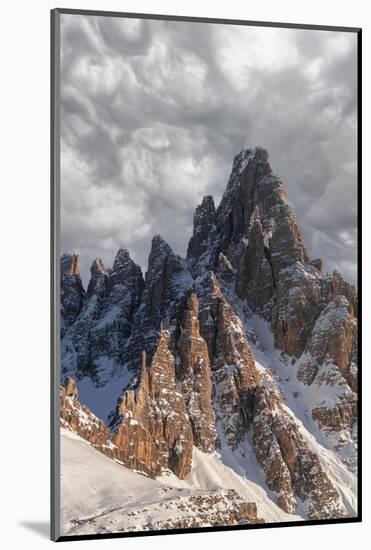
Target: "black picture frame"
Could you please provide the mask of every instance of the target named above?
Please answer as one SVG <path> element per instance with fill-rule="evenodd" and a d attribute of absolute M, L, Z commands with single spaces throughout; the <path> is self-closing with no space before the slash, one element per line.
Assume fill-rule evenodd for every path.
<path fill-rule="evenodd" d="M 50 371 L 51 388 L 50 399 L 50 409 L 51 427 L 50 431 L 51 447 L 50 461 L 51 465 L 51 501 L 50 505 L 51 539 L 56 542 L 166 535 L 207 532 L 280 528 L 285 527 L 356 523 L 362 521 L 362 335 L 362 199 L 361 195 L 362 179 L 362 29 L 358 27 L 332 26 L 311 24 L 279 23 L 257 21 L 154 14 L 56 8 L 51 11 L 51 66 L 50 70 L 51 76 L 50 134 L 51 184 L 50 190 L 51 202 L 50 240 L 51 266 L 51 329 L 50 340 L 51 344 Z M 59 527 L 60 517 L 60 474 L 59 381 L 60 377 L 59 364 L 60 345 L 59 341 L 60 281 L 59 259 L 60 255 L 59 238 L 60 212 L 60 111 L 60 18 L 61 14 L 175 21 L 180 22 L 217 23 L 227 25 L 282 28 L 287 29 L 301 29 L 353 33 L 357 34 L 357 228 L 358 232 L 357 251 L 357 277 L 359 304 L 358 358 L 359 366 L 358 391 L 358 409 L 360 413 L 358 423 L 358 512 L 357 517 L 322 520 L 312 520 L 246 525 L 174 529 L 150 531 L 61 536 Z"/>

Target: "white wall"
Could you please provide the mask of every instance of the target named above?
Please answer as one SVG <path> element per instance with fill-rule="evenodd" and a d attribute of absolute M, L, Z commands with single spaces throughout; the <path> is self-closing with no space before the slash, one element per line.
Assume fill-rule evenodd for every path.
<path fill-rule="evenodd" d="M 1 155 L 0 171 L 1 177 L 0 216 L 1 232 L 0 343 L 1 465 L 2 481 L 0 486 L 1 532 L 3 548 L 38 548 L 53 544 L 27 524 L 40 524 L 38 529 L 46 533 L 49 511 L 49 209 L 49 9 L 56 7 L 54 2 L 46 0 L 11 2 L 1 5 L 0 51 L 1 99 L 0 103 Z M 283 0 L 213 2 L 196 0 L 126 0 L 81 0 L 57 6 L 64 7 L 157 13 L 350 26 L 362 26 L 364 30 L 364 56 L 369 66 L 364 61 L 364 205 L 371 203 L 369 150 L 370 146 L 370 61 L 367 57 L 370 51 L 369 27 L 371 20 L 365 0 L 339 1 L 309 0 L 305 1 Z M 235 545 L 264 548 L 286 549 L 297 546 L 301 549 L 334 547 L 339 550 L 365 544 L 360 540 L 370 536 L 368 494 L 370 486 L 370 467 L 369 438 L 366 432 L 364 466 L 365 499 L 364 508 L 366 524 L 280 529 L 230 533 L 194 534 L 185 536 L 111 540 L 110 547 L 161 549 L 198 547 L 205 545 L 216 548 Z M 364 253 L 364 377 L 365 396 L 364 425 L 367 433 L 370 414 L 369 380 L 370 336 L 370 292 L 367 278 L 369 263 L 367 244 Z M 70 543 L 70 547 L 102 548 L 108 541 Z M 371 217 L 364 206 L 364 243 L 369 235 Z"/>

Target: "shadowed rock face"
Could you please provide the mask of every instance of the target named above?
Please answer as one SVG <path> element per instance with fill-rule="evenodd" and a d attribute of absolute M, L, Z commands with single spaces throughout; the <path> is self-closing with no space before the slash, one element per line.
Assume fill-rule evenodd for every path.
<path fill-rule="evenodd" d="M 62 371 L 63 375 L 71 374 L 78 378 L 88 376 L 98 384 L 106 382 L 123 361 L 123 351 L 125 344 L 133 329 L 132 320 L 140 304 L 144 287 L 144 282 L 140 267 L 134 263 L 126 249 L 122 247 L 117 253 L 114 264 L 113 269 L 107 269 L 100 258 L 95 259 L 91 267 L 91 275 L 86 296 L 74 323 L 65 331 L 62 343 Z M 62 276 L 61 284 L 63 296 L 69 291 L 68 280 Z M 108 373 L 105 365 L 111 365 Z"/>
<path fill-rule="evenodd" d="M 297 379 L 297 394 L 309 395 L 305 413 L 322 432 L 321 436 L 351 470 L 355 467 L 357 402 L 357 291 L 338 274 L 326 275 L 321 259 L 311 259 L 292 208 L 288 205 L 282 180 L 271 170 L 266 149 L 259 147 L 244 150 L 235 157 L 231 175 L 220 204 L 216 210 L 211 196 L 205 197 L 195 211 L 193 232 L 185 259 L 181 259 L 160 236 L 154 236 L 145 278 L 124 247 L 119 250 L 112 269 L 107 269 L 99 258 L 93 262 L 87 294 L 81 285 L 76 257 L 66 255 L 61 258 L 62 312 L 62 373 L 79 380 L 85 377 L 98 388 L 104 388 L 123 373 L 130 375 L 122 390 L 105 396 L 112 403 L 109 428 L 77 402 L 76 384 L 70 381 L 61 391 L 62 421 L 106 453 L 127 466 L 154 478 L 169 469 L 183 480 L 191 471 L 193 446 L 206 453 L 227 450 L 237 455 L 247 441 L 264 475 L 266 486 L 279 506 L 290 514 L 299 508 L 306 517 L 316 519 L 343 517 L 348 515 L 342 499 L 326 471 L 321 457 L 312 449 L 294 412 L 289 408 L 282 382 L 272 375 L 270 363 L 259 365 L 262 344 L 250 324 L 253 315 L 269 324 L 276 349 L 281 353 L 280 361 L 290 364 Z M 89 417 L 83 423 L 79 407 Z"/>
<path fill-rule="evenodd" d="M 179 257 L 175 256 L 169 245 L 158 235 L 153 238 L 146 277 L 146 303 L 149 315 L 155 317 L 161 317 L 165 304 L 171 297 L 172 286 L 174 275 L 182 271 Z"/>
<path fill-rule="evenodd" d="M 205 196 L 202 201 L 201 205 L 197 206 L 194 216 L 193 223 L 193 234 L 189 242 L 187 253 L 187 257 L 194 271 L 197 272 L 197 268 L 199 264 L 207 263 L 212 265 L 215 261 L 215 252 L 214 243 L 216 236 L 216 231 L 217 219 L 214 202 L 212 196 Z"/>
<path fill-rule="evenodd" d="M 282 397 L 277 389 L 269 378 L 263 381 L 257 388 L 254 395 L 255 408 L 254 423 L 254 444 L 257 458 L 265 473 L 268 486 L 278 494 L 277 504 L 290 513 L 296 509 L 298 497 L 305 503 L 307 514 L 310 519 L 318 519 L 342 517 L 346 517 L 348 513 L 332 483 L 324 471 L 317 455 L 312 451 L 303 437 L 294 419 L 285 409 Z"/>
<path fill-rule="evenodd" d="M 68 329 L 76 320 L 81 312 L 85 301 L 85 293 L 80 276 L 78 264 L 78 255 L 63 254 L 60 261 L 61 279 L 61 291 L 60 295 L 61 305 L 61 336 L 63 337 Z"/>
<path fill-rule="evenodd" d="M 270 252 L 268 248 L 264 243 L 268 241 L 265 239 L 258 209 L 255 209 L 250 220 L 250 225 L 245 238 L 242 239 L 239 245 L 238 252 L 240 256 L 237 266 L 237 274 L 235 286 L 237 295 L 243 300 L 247 300 L 251 307 L 264 310 L 266 304 L 270 303 L 273 297 L 276 285 L 272 270 Z"/>

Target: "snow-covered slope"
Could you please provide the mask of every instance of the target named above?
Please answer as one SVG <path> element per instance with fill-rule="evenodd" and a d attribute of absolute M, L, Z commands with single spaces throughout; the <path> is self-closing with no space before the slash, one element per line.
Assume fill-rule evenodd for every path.
<path fill-rule="evenodd" d="M 126 468 L 105 456 L 70 430 L 61 429 L 61 509 L 62 535 L 118 532 L 193 526 L 194 521 L 199 526 L 210 526 L 218 524 L 218 513 L 223 513 L 226 517 L 242 503 L 257 503 L 257 516 L 267 522 L 297 520 L 301 517 L 286 514 L 271 501 L 263 489 L 255 483 L 243 478 L 222 463 L 218 454 L 208 455 L 196 449 L 194 453 L 194 467 L 190 476 L 185 480 L 180 480 L 170 472 L 160 478 L 153 480 Z"/>

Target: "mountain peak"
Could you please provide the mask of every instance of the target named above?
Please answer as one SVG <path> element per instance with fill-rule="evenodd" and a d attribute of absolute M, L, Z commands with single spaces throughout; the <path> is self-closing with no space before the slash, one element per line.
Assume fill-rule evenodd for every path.
<path fill-rule="evenodd" d="M 107 271 L 101 258 L 97 257 L 93 262 L 90 269 L 91 274 L 92 278 L 94 276 L 98 276 L 99 274 L 106 273 Z"/>
<path fill-rule="evenodd" d="M 80 275 L 78 263 L 78 254 L 63 254 L 60 259 L 61 273 L 61 335 L 63 336 L 69 327 L 74 323 L 81 311 L 85 300 L 85 294 Z"/>
<path fill-rule="evenodd" d="M 215 209 L 213 197 L 212 195 L 204 195 L 202 199 L 201 206 L 209 208 L 213 208 Z"/>
<path fill-rule="evenodd" d="M 131 257 L 129 252 L 126 246 L 122 245 L 119 249 L 116 255 L 113 266 L 112 270 L 112 274 L 116 273 L 120 271 L 124 270 L 127 271 L 128 267 L 135 266 L 140 269 L 135 263 Z"/>
<path fill-rule="evenodd" d="M 170 246 L 160 235 L 155 235 L 152 240 L 152 245 L 148 260 L 148 268 L 145 277 L 145 286 L 147 293 L 147 308 L 150 315 L 158 315 L 163 307 L 173 282 L 173 276 L 183 270 L 179 256 L 175 255 Z"/>
<path fill-rule="evenodd" d="M 125 246 L 121 246 L 116 255 L 111 273 L 109 279 L 109 288 L 112 289 L 116 284 L 123 285 L 131 289 L 134 297 L 136 305 L 140 299 L 141 293 L 144 287 L 144 282 L 141 267 L 134 262 L 130 255 L 128 250 Z"/>
<path fill-rule="evenodd" d="M 164 239 L 160 234 L 155 234 L 152 239 L 152 247 L 162 247 L 171 248 L 170 246 Z"/>
<path fill-rule="evenodd" d="M 260 146 L 255 147 L 242 149 L 234 158 L 233 165 L 233 171 L 237 170 L 241 173 L 246 167 L 250 161 L 254 161 L 256 163 L 267 163 L 269 158 L 268 151 L 264 148 Z"/>
<path fill-rule="evenodd" d="M 148 269 L 150 269 L 150 266 L 154 258 L 162 258 L 170 256 L 176 257 L 170 245 L 165 241 L 161 235 L 155 234 L 152 239 L 150 255 L 149 256 L 149 262 Z"/>
<path fill-rule="evenodd" d="M 129 255 L 129 251 L 126 245 L 124 244 L 122 244 L 119 248 L 117 254 L 118 255 L 125 255 L 125 254 Z"/>
<path fill-rule="evenodd" d="M 61 274 L 66 274 L 80 276 L 79 265 L 78 261 L 79 255 L 77 254 L 70 254 L 66 253 L 61 256 Z"/>
<path fill-rule="evenodd" d="M 200 257 L 212 249 L 212 241 L 216 231 L 217 217 L 213 198 L 210 194 L 203 197 L 201 204 L 196 207 L 193 219 L 193 234 L 188 244 L 187 257 L 190 260 L 194 263 L 198 261 Z"/>

